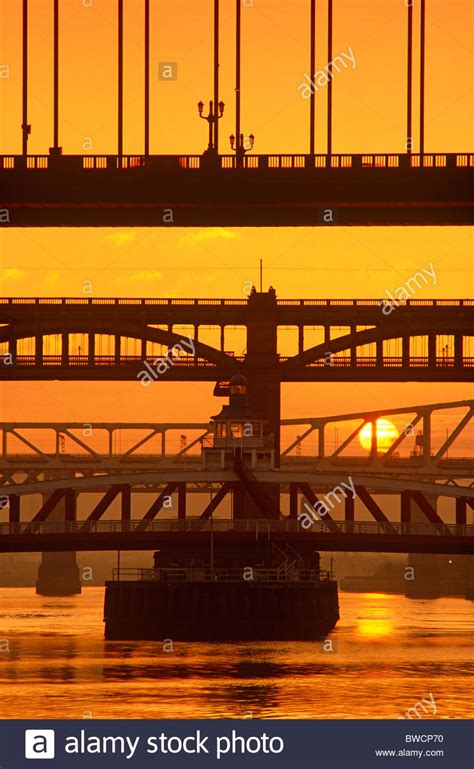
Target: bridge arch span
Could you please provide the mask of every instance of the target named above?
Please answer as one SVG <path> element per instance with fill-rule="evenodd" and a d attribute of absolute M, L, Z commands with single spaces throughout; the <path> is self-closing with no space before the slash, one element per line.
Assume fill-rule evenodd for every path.
<path fill-rule="evenodd" d="M 73 477 L 66 479 L 60 478 L 20 483 L 2 487 L 1 496 L 26 496 L 34 494 L 46 494 L 67 488 L 77 493 L 102 491 L 127 486 L 145 489 L 149 488 L 151 494 L 158 486 L 174 483 L 200 484 L 238 482 L 238 476 L 232 471 L 205 471 L 167 468 L 165 472 L 131 472 L 113 475 Z M 377 476 L 362 473 L 350 476 L 355 485 L 368 487 L 375 493 L 386 494 L 407 491 L 417 491 L 429 495 L 451 498 L 462 498 L 474 500 L 474 493 L 471 487 L 421 480 L 412 480 L 390 476 Z M 332 488 L 341 482 L 341 472 L 322 472 L 310 474 L 293 470 L 279 471 L 256 472 L 255 476 L 260 483 L 273 485 L 277 479 L 281 484 L 304 483 L 323 488 Z"/>
<path fill-rule="evenodd" d="M 443 318 L 437 319 L 433 318 L 428 321 L 420 321 L 407 327 L 406 324 L 388 322 L 372 328 L 350 333 L 314 346 L 289 358 L 282 364 L 286 368 L 291 368 L 296 366 L 307 365 L 322 359 L 328 354 L 333 354 L 349 350 L 353 350 L 364 345 L 397 339 L 412 339 L 419 336 L 434 337 L 438 335 L 453 335 L 455 339 L 455 347 L 460 344 L 461 356 L 462 358 L 462 337 L 474 336 L 474 323 L 470 323 L 462 318 L 457 319 L 451 318 L 448 323 Z"/>
<path fill-rule="evenodd" d="M 31 338 L 40 339 L 52 335 L 67 335 L 71 334 L 102 335 L 133 339 L 143 342 L 159 343 L 166 346 L 170 350 L 189 338 L 171 331 L 142 324 L 121 321 L 120 325 L 116 326 L 109 320 L 105 321 L 98 318 L 91 317 L 87 319 L 69 318 L 67 316 L 60 319 L 48 320 L 43 321 L 40 326 L 32 319 L 17 324 L 0 327 L 0 342 L 16 342 L 22 339 Z M 193 346 L 189 354 L 193 354 L 223 368 L 227 368 L 230 374 L 239 369 L 239 363 L 230 355 L 189 336 Z"/>

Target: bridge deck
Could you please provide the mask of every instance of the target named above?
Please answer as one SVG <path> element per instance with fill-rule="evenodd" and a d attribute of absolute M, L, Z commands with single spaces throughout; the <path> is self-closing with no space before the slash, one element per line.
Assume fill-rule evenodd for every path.
<path fill-rule="evenodd" d="M 303 367 L 282 370 L 280 382 L 474 382 L 474 357 L 464 357 L 462 368 L 455 363 L 454 358 L 439 357 L 434 360 L 434 367 L 427 356 L 412 361 L 410 365 L 402 365 L 402 358 L 385 358 L 382 363 L 374 356 L 354 359 L 334 358 L 331 364 L 318 361 Z M 56 361 L 50 362 L 47 355 L 43 359 L 46 365 L 36 366 L 34 356 L 20 356 L 15 357 L 15 365 L 3 365 L 0 357 L 0 380 L 11 381 L 136 381 L 143 370 L 144 360 L 137 356 L 128 360 L 123 357 L 119 362 L 112 356 L 96 356 L 94 365 L 89 365 L 85 358 L 79 361 L 72 355 L 66 366 Z M 166 381 L 181 382 L 193 381 L 202 382 L 215 382 L 229 377 L 229 370 L 227 366 L 214 365 L 202 359 L 188 361 L 183 359 L 175 363 L 166 373 Z M 243 359 L 233 359 L 246 370 Z M 151 367 L 155 358 L 150 358 L 148 362 Z M 286 362 L 282 355 L 280 363 Z"/>
<path fill-rule="evenodd" d="M 187 546 L 210 539 L 211 531 L 216 544 L 223 540 L 244 543 L 254 542 L 256 537 L 291 543 L 314 542 L 314 547 L 320 551 L 470 554 L 474 553 L 474 526 L 336 521 L 337 530 L 327 528 L 324 522 L 315 523 L 310 530 L 303 530 L 296 520 L 245 520 L 215 519 L 211 522 L 189 518 L 185 520 L 135 521 L 88 521 L 9 523 L 0 524 L 0 552 L 82 551 L 113 550 L 151 550 L 159 548 L 161 542 L 180 543 L 185 538 Z"/>
<path fill-rule="evenodd" d="M 235 168 L 235 156 L 218 156 L 215 166 L 206 166 L 202 156 L 27 156 L 0 156 L 0 209 L 9 212 L 5 224 L 13 226 L 309 226 L 394 225 L 468 225 L 474 222 L 472 194 L 474 175 L 474 156 L 470 153 L 426 155 L 252 155 L 244 158 L 244 168 Z"/>
<path fill-rule="evenodd" d="M 226 381 L 239 370 L 251 379 L 257 368 L 271 365 L 274 375 L 280 382 L 351 381 L 474 381 L 474 360 L 472 346 L 474 331 L 474 299 L 409 300 L 396 302 L 390 313 L 384 313 L 384 303 L 390 300 L 322 299 L 300 299 L 278 300 L 273 292 L 252 294 L 246 299 L 192 299 L 50 298 L 5 298 L 0 300 L 0 378 L 7 380 L 136 380 L 151 374 L 163 355 L 186 341 L 172 330 L 192 325 L 194 331 L 188 342 L 193 354 L 175 355 L 164 376 L 171 381 Z M 270 361 L 268 349 L 258 356 L 242 356 L 226 347 L 226 326 L 242 326 L 247 328 L 247 350 L 253 349 L 253 340 L 263 323 L 273 333 L 282 327 L 298 326 L 298 353 L 292 356 L 282 355 L 276 342 Z M 199 326 L 209 326 L 220 330 L 220 347 L 210 347 L 199 338 Z M 305 327 L 321 330 L 321 343 L 305 349 Z M 107 354 L 102 354 L 100 343 L 103 337 L 108 341 Z M 335 327 L 347 329 L 343 335 L 333 333 Z M 161 344 L 162 355 L 152 354 Z M 424 340 L 420 348 L 415 345 L 418 338 Z"/>
<path fill-rule="evenodd" d="M 95 457 L 84 454 L 50 454 L 44 453 L 40 456 L 33 454 L 11 454 L 3 457 L 0 452 L 0 489 L 5 482 L 12 484 L 11 475 L 27 473 L 30 479 L 44 473 L 50 476 L 56 474 L 60 479 L 65 474 L 109 475 L 155 472 L 158 480 L 160 472 L 164 477 L 171 471 L 187 473 L 187 471 L 199 471 L 202 465 L 202 460 L 200 454 L 183 455 L 178 458 L 172 454 L 165 456 L 158 454 L 112 455 L 98 453 Z M 340 471 L 346 474 L 356 474 L 371 473 L 377 475 L 438 480 L 457 478 L 464 479 L 474 477 L 474 458 L 466 456 L 448 457 L 426 462 L 423 456 L 390 457 L 373 460 L 368 456 L 350 455 L 320 458 L 315 455 L 283 455 L 280 460 L 280 472 L 293 471 L 298 474 L 307 473 L 313 481 L 321 474 Z"/>

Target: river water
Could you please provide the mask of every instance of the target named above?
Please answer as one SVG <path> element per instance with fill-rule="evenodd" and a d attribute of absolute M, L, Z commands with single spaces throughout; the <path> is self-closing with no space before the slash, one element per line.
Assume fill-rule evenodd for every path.
<path fill-rule="evenodd" d="M 41 598 L 30 588 L 1 588 L 0 593 L 0 690 L 2 718 L 398 718 L 424 698 L 430 703 L 421 714 L 427 718 L 473 718 L 472 678 L 474 671 L 474 603 L 454 598 L 416 602 L 397 595 L 340 593 L 340 622 L 326 642 L 237 643 L 216 645 L 199 643 L 123 642 L 104 642 L 102 617 L 104 589 L 91 587 L 74 598 Z"/>

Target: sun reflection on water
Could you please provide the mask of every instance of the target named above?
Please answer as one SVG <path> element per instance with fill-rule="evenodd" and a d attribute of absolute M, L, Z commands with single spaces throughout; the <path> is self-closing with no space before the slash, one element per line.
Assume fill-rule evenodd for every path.
<path fill-rule="evenodd" d="M 390 597 L 385 594 L 373 593 L 364 594 L 364 600 L 361 607 L 361 613 L 357 618 L 357 635 L 369 639 L 381 638 L 391 635 L 394 631 L 394 624 L 392 616 L 387 614 L 387 601 Z"/>

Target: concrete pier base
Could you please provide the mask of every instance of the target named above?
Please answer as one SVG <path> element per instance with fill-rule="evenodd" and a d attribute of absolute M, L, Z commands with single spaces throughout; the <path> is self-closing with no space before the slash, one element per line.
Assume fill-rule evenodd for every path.
<path fill-rule="evenodd" d="M 81 585 L 80 572 L 76 560 L 76 553 L 72 552 L 46 552 L 42 554 L 42 560 L 38 570 L 38 578 L 36 584 L 36 593 L 40 595 L 49 596 L 69 596 L 81 593 Z"/>
<path fill-rule="evenodd" d="M 45 596 L 69 596 L 81 593 L 81 582 L 79 568 L 77 564 L 75 552 L 44 552 L 38 571 L 38 578 L 36 584 L 36 593 Z M 63 521 L 68 520 L 65 500 L 63 498 L 48 517 L 48 521 Z M 54 474 L 54 478 L 60 478 L 67 481 L 71 474 L 66 471 Z M 43 503 L 47 503 L 49 495 L 45 494 L 43 498 Z M 45 474 L 45 479 L 52 477 Z"/>
<path fill-rule="evenodd" d="M 148 640 L 221 641 L 280 640 L 315 640 L 323 638 L 333 629 L 339 619 L 337 582 L 333 581 L 323 582 L 319 584 L 291 582 L 279 584 L 240 582 L 159 582 L 139 580 L 107 582 L 104 608 L 105 638 L 109 640 Z"/>

